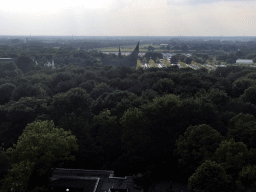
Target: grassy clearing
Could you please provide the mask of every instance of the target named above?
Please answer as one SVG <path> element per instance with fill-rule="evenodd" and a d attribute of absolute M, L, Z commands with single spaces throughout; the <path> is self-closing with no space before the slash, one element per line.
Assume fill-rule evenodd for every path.
<path fill-rule="evenodd" d="M 160 46 L 148 44 L 142 44 L 144 45 L 140 45 L 140 49 L 139 49 L 141 53 L 145 53 L 148 52 L 148 46 L 151 46 L 155 48 L 154 52 L 167 53 L 181 53 L 184 51 L 180 50 L 172 50 L 160 49 Z M 117 47 L 110 47 L 96 48 L 97 51 L 106 52 L 118 52 L 119 50 L 119 46 L 115 46 Z M 121 52 L 132 52 L 135 48 L 135 46 L 133 45 L 129 45 L 125 46 L 121 46 L 120 48 Z M 190 50 L 187 52 L 196 52 L 196 50 Z"/>

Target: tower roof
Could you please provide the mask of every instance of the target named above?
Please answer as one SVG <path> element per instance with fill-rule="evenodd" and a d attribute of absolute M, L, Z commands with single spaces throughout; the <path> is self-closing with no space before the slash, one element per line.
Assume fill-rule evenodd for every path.
<path fill-rule="evenodd" d="M 138 41 L 137 45 L 134 50 L 139 51 L 139 41 Z"/>
<path fill-rule="evenodd" d="M 120 44 L 119 47 L 118 59 L 121 59 L 121 55 Z"/>

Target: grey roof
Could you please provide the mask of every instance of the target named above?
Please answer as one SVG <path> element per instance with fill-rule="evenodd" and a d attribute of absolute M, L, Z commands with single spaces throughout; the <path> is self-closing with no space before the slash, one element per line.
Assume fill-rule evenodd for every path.
<path fill-rule="evenodd" d="M 239 59 L 235 61 L 237 62 L 235 63 L 241 63 L 248 64 L 252 64 L 253 62 L 253 60 L 247 59 Z"/>

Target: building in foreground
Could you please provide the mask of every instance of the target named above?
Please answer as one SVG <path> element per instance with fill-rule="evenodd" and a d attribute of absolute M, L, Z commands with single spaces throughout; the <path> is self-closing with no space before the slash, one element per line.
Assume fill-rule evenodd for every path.
<path fill-rule="evenodd" d="M 72 169 L 56 169 L 53 174 L 49 187 L 49 191 L 60 192 L 118 192 L 141 192 L 141 189 L 134 185 L 132 176 L 120 177 L 114 177 L 114 171 L 94 170 Z"/>

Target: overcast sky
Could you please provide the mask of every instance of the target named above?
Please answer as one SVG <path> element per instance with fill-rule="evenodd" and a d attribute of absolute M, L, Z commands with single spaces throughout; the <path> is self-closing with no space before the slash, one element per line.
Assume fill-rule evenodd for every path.
<path fill-rule="evenodd" d="M 0 6 L 0 35 L 64 35 L 85 36 L 177 36 L 241 36 L 256 36 L 256 0 L 72 0 L 68 1 L 64 0 L 2 0 Z"/>

